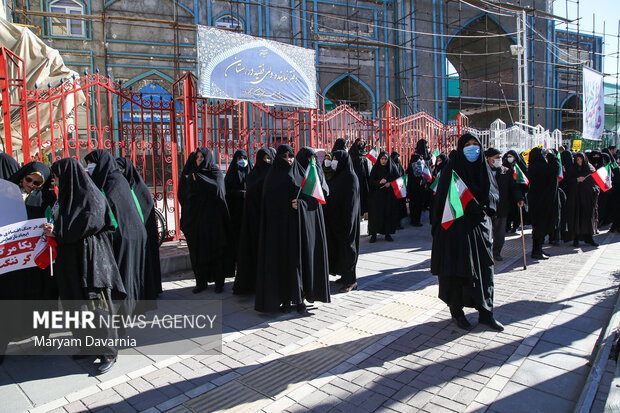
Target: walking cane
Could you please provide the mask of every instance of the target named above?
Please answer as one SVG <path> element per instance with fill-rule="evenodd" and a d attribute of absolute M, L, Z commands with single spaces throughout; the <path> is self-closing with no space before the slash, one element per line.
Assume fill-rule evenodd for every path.
<path fill-rule="evenodd" d="M 522 207 L 519 207 L 520 214 L 521 234 L 523 253 L 523 269 L 525 270 L 527 269 L 526 262 L 525 240 L 524 237 L 524 227 L 523 220 Z"/>

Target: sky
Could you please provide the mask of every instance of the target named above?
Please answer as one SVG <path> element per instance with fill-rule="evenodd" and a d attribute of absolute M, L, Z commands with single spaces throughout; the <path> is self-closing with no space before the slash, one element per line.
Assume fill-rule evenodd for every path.
<path fill-rule="evenodd" d="M 620 0 L 580 0 L 578 4 L 576 0 L 554 0 L 554 14 L 558 16 L 567 17 L 572 20 L 577 19 L 580 15 L 579 26 L 579 32 L 592 33 L 594 21 L 596 25 L 595 34 L 602 36 L 604 25 L 606 36 L 603 37 L 604 44 L 603 49 L 605 56 L 603 63 L 603 71 L 613 76 L 605 76 L 605 82 L 616 82 L 617 64 L 618 40 L 618 26 L 620 19 Z M 557 22 L 556 28 L 563 30 L 567 30 L 567 24 Z M 569 25 L 568 30 L 573 31 L 577 31 L 577 24 L 576 22 Z"/>

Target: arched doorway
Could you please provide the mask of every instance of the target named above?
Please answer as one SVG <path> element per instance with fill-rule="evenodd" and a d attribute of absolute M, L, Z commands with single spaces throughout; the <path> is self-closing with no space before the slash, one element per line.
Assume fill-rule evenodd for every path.
<path fill-rule="evenodd" d="M 374 99 L 370 90 L 364 83 L 352 75 L 346 75 L 336 80 L 326 88 L 324 95 L 326 99 L 336 106 L 343 104 L 347 104 L 357 111 L 362 113 L 366 112 L 368 113 L 372 112 L 373 108 Z"/>
<path fill-rule="evenodd" d="M 568 134 L 582 131 L 582 101 L 575 93 L 565 99 L 561 107 L 561 129 L 564 134 Z"/>
<path fill-rule="evenodd" d="M 517 62 L 510 52 L 510 46 L 516 44 L 514 40 L 497 20 L 491 16 L 484 14 L 473 19 L 462 27 L 450 40 L 446 47 L 447 66 L 449 62 L 457 74 L 449 79 L 448 102 L 448 113 L 462 112 L 469 117 L 472 127 L 487 128 L 495 119 L 500 118 L 510 125 L 517 112 Z M 484 36 L 489 34 L 506 36 Z M 456 80 L 458 76 L 458 88 Z"/>

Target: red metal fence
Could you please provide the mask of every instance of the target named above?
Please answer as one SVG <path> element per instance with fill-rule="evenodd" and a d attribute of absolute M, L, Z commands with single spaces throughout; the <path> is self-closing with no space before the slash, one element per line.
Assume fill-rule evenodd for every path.
<path fill-rule="evenodd" d="M 109 149 L 116 156 L 130 157 L 152 192 L 157 208 L 164 213 L 169 239 L 178 239 L 181 235 L 179 228 L 179 207 L 176 195 L 179 173 L 189 153 L 201 145 L 212 149 L 216 160 L 222 169 L 226 168 L 236 149 L 245 149 L 252 159 L 259 148 L 287 143 L 297 149 L 305 145 L 329 150 L 337 138 L 345 138 L 351 143 L 359 137 L 382 148 L 400 151 L 405 167 L 418 139 L 427 139 L 431 148 L 445 152 L 454 146 L 455 139 L 466 125 L 467 119 L 461 115 L 449 125 L 445 125 L 424 112 L 401 118 L 399 108 L 389 101 L 379 108 L 374 120 L 345 105 L 326 112 L 319 95 L 318 109 L 281 109 L 249 102 L 227 101 L 219 103 L 197 96 L 195 78 L 189 72 L 174 83 L 172 99 L 148 99 L 97 73 L 69 79 L 58 86 L 44 89 L 24 90 L 23 62 L 1 47 L 0 66 L 3 125 L 12 124 L 14 128 L 5 130 L 3 149 L 25 163 L 33 159 L 52 162 L 61 157 L 82 158 L 95 148 Z M 17 138 L 15 125 L 19 125 L 19 135 L 28 139 Z M 17 99 L 9 99 L 10 93 L 17 94 Z"/>

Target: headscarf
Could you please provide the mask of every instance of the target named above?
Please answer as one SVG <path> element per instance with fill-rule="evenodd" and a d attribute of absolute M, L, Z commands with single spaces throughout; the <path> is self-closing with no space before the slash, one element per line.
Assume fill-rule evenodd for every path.
<path fill-rule="evenodd" d="M 0 179 L 10 180 L 8 179 L 19 169 L 19 165 L 15 159 L 9 155 L 5 153 L 0 153 Z"/>
<path fill-rule="evenodd" d="M 466 133 L 459 138 L 457 146 L 457 152 L 450 164 L 452 168 L 465 183 L 476 199 L 481 206 L 487 206 L 491 203 L 493 208 L 495 207 L 495 203 L 490 197 L 490 192 L 493 188 L 491 182 L 494 182 L 489 165 L 484 156 L 480 140 L 472 134 Z M 467 142 L 473 138 L 481 149 L 478 159 L 474 162 L 469 162 L 465 157 L 463 150 Z M 499 195 L 495 192 L 491 197 Z M 496 185 L 494 190 L 497 191 Z"/>
<path fill-rule="evenodd" d="M 378 156 L 376 162 L 373 167 L 371 171 L 370 176 L 371 181 L 374 180 L 386 179 L 387 183 L 393 181 L 397 179 L 401 176 L 396 165 L 389 155 L 386 151 L 381 151 Z M 381 165 L 380 159 L 384 156 L 387 158 L 387 162 L 385 166 Z"/>
<path fill-rule="evenodd" d="M 97 165 L 90 176 L 93 181 L 98 188 L 103 189 L 110 174 L 117 174 L 122 175 L 121 171 L 111 153 L 102 149 L 98 149 L 89 153 L 84 159 L 88 162 L 94 163 Z"/>
<path fill-rule="evenodd" d="M 35 187 L 31 193 L 25 199 L 25 203 L 28 216 L 29 219 L 40 218 L 46 217 L 47 208 L 51 209 L 56 201 L 56 195 L 51 188 L 51 169 L 46 165 L 38 161 L 34 161 L 26 164 L 10 177 L 10 181 L 19 186 L 23 178 L 33 173 L 39 174 L 43 180 L 43 184 L 39 187 Z"/>
<path fill-rule="evenodd" d="M 23 178 L 33 173 L 36 173 L 40 175 L 44 182 L 44 183 L 39 189 L 43 189 L 44 186 L 47 186 L 49 190 L 49 179 L 51 172 L 50 168 L 42 162 L 34 161 L 28 163 L 23 166 L 12 175 L 8 180 L 19 186 Z"/>
<path fill-rule="evenodd" d="M 246 183 L 248 188 L 257 182 L 263 180 L 270 168 L 274 160 L 275 153 L 272 153 L 272 150 L 268 148 L 260 148 L 256 153 L 255 165 L 250 172 L 247 177 Z M 264 160 L 265 155 L 269 156 L 272 163 L 266 163 Z"/>
<path fill-rule="evenodd" d="M 587 176 L 596 171 L 595 167 L 592 165 L 590 163 L 587 156 L 582 152 L 577 152 L 574 156 L 574 163 L 572 167 L 576 173 L 577 177 L 583 177 Z M 580 156 L 583 160 L 581 167 L 579 167 L 576 159 Z"/>
<path fill-rule="evenodd" d="M 448 157 L 444 154 L 441 154 L 437 156 L 437 157 L 434 168 L 434 174 L 436 175 L 444 168 L 448 161 Z M 437 162 L 437 160 L 441 160 L 441 162 Z"/>
<path fill-rule="evenodd" d="M 527 165 L 524 160 L 523 157 L 514 150 L 509 150 L 502 157 L 504 166 L 512 170 L 514 166 L 514 164 L 517 164 L 523 173 L 527 173 Z M 515 160 L 512 164 L 507 161 L 507 156 L 512 156 Z"/>
<path fill-rule="evenodd" d="M 310 162 L 310 157 L 315 155 L 315 151 L 309 147 L 302 147 L 299 151 L 296 156 L 296 160 L 295 164 L 301 167 L 302 173 L 302 181 Z M 321 180 L 321 185 L 326 197 L 329 195 L 329 187 L 326 180 L 322 169 L 320 165 L 316 165 L 316 169 Z M 302 182 L 296 182 L 297 185 L 300 186 Z"/>
<path fill-rule="evenodd" d="M 331 168 L 331 164 L 328 167 L 325 163 L 328 159 L 331 163 L 332 158 L 332 156 L 330 153 L 326 153 L 322 167 L 323 173 L 327 180 L 328 181 L 330 180 L 334 172 L 335 171 Z"/>
<path fill-rule="evenodd" d="M 562 165 L 565 171 L 572 167 L 574 162 L 573 154 L 568 150 L 566 150 L 561 153 L 560 157 Z"/>
<path fill-rule="evenodd" d="M 430 151 L 428 147 L 428 143 L 426 139 L 421 139 L 416 143 L 416 147 L 415 152 L 420 155 L 423 160 L 427 161 L 431 160 L 431 156 Z"/>
<path fill-rule="evenodd" d="M 208 149 L 200 146 L 195 152 L 191 154 L 184 168 L 183 174 L 188 175 L 195 174 L 197 180 L 199 179 L 206 184 L 210 192 L 223 200 L 225 199 L 225 189 L 223 173 L 214 162 L 212 152 Z M 196 165 L 196 160 L 197 152 L 199 152 L 203 155 L 204 159 L 200 165 Z M 194 161 L 190 163 L 190 158 Z"/>
<path fill-rule="evenodd" d="M 132 161 L 128 158 L 118 157 L 116 160 L 117 165 L 121 170 L 121 172 L 124 176 L 133 190 L 137 183 L 143 181 L 143 178 L 135 167 Z"/>
<path fill-rule="evenodd" d="M 247 175 L 252 171 L 252 165 L 246 151 L 240 149 L 235 152 L 232 159 L 225 177 L 225 183 L 227 188 L 242 189 L 239 184 L 243 182 L 247 179 Z M 240 156 L 245 156 L 248 160 L 248 165 L 244 168 L 240 168 L 237 161 Z"/>
<path fill-rule="evenodd" d="M 56 235 L 63 243 L 74 243 L 82 239 L 95 234 L 105 229 L 114 230 L 109 208 L 106 199 L 86 173 L 80 163 L 75 158 L 63 158 L 53 164 L 51 170 L 58 179 L 58 216 L 55 220 L 55 227 Z"/>
<path fill-rule="evenodd" d="M 366 148 L 367 145 L 365 141 L 361 138 L 357 138 L 354 142 L 354 143 L 349 149 L 349 155 L 350 155 L 352 159 L 357 159 L 358 157 L 362 157 L 366 156 L 367 153 Z M 363 144 L 362 148 L 359 148 L 357 144 L 361 142 Z"/>
<path fill-rule="evenodd" d="M 338 138 L 334 143 L 331 153 L 337 150 L 346 150 L 346 140 L 343 138 Z"/>
<path fill-rule="evenodd" d="M 409 167 L 412 171 L 414 176 L 422 176 L 423 172 L 423 168 L 424 162 L 419 154 L 415 153 L 411 155 L 410 160 Z"/>

